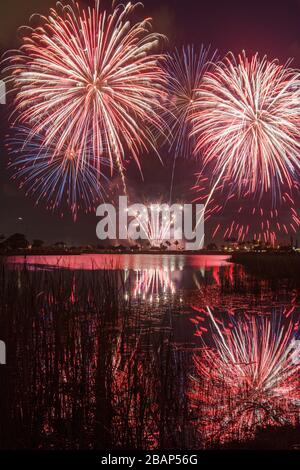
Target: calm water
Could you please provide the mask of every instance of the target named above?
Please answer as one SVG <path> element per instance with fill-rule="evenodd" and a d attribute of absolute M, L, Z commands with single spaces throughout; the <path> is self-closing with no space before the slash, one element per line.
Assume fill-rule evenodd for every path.
<path fill-rule="evenodd" d="M 251 278 L 241 266 L 235 265 L 225 256 L 165 255 L 138 255 L 102 255 L 17 257 L 8 259 L 0 274 L 0 338 L 7 344 L 7 365 L 1 368 L 2 379 L 0 394 L 1 407 L 0 448 L 141 448 L 148 449 L 191 448 L 196 449 L 226 446 L 294 447 L 300 444 L 298 437 L 300 394 L 299 368 L 295 346 L 299 327 L 299 292 L 281 279 L 275 286 L 267 281 Z"/>

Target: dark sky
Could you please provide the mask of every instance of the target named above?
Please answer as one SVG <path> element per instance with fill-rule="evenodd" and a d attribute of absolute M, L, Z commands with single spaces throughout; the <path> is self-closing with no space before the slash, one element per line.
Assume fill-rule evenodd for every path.
<path fill-rule="evenodd" d="M 155 30 L 168 36 L 169 41 L 166 47 L 170 49 L 189 43 L 211 45 L 219 50 L 222 56 L 229 50 L 236 53 L 244 49 L 250 54 L 257 51 L 262 55 L 267 54 L 269 58 L 277 58 L 284 63 L 290 57 L 295 57 L 294 66 L 300 66 L 300 0 L 273 1 L 269 0 L 234 1 L 226 0 L 144 0 L 146 14 L 153 17 Z M 67 240 L 71 243 L 96 243 L 95 230 L 97 220 L 95 216 L 79 216 L 78 222 L 73 223 L 70 217 L 61 218 L 41 207 L 36 208 L 32 199 L 26 197 L 9 178 L 9 174 L 6 169 L 7 155 L 1 144 L 0 177 L 0 233 L 9 234 L 18 231 L 26 232 L 29 238 L 41 238 L 47 241 Z M 31 13 L 36 12 L 46 13 L 50 6 L 55 6 L 55 0 L 9 0 L 1 3 L 0 32 L 0 50 L 3 52 L 18 45 L 17 29 L 21 24 L 26 24 Z M 129 184 L 136 188 L 136 193 L 155 198 L 168 189 L 170 182 L 170 163 L 166 155 L 162 155 L 164 166 L 152 155 L 145 155 L 142 159 L 144 174 L 144 183 L 131 163 L 129 170 Z M 177 165 L 176 181 L 177 194 L 188 194 L 197 165 L 190 162 Z M 1 141 L 2 145 L 8 116 L 7 107 L 1 106 Z M 82 4 L 93 4 L 87 0 L 80 0 Z M 23 218 L 23 222 L 18 221 L 19 216 Z"/>

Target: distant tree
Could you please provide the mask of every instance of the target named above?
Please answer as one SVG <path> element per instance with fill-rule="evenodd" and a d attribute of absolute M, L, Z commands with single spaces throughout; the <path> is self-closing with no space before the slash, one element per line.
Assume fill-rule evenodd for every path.
<path fill-rule="evenodd" d="M 152 251 L 158 251 L 162 248 L 161 247 L 155 246 L 151 246 L 150 249 Z"/>
<path fill-rule="evenodd" d="M 62 248 L 62 249 L 66 248 L 66 243 L 61 241 L 60 242 L 56 242 L 54 246 L 57 248 Z"/>
<path fill-rule="evenodd" d="M 137 245 L 133 245 L 131 248 L 131 250 L 135 251 L 139 251 L 141 247 L 140 246 L 139 244 L 135 244 Z"/>
<path fill-rule="evenodd" d="M 115 246 L 111 246 L 110 249 L 114 251 L 123 252 L 128 250 L 128 247 L 125 246 L 120 244 L 120 245 Z"/>
<path fill-rule="evenodd" d="M 33 241 L 32 248 L 40 248 L 44 245 L 44 241 L 42 240 L 36 239 L 34 240 Z"/>
<path fill-rule="evenodd" d="M 0 234 L 0 241 L 5 240 L 5 238 L 6 238 L 4 234 Z"/>
<path fill-rule="evenodd" d="M 24 234 L 16 233 L 7 238 L 5 242 L 4 242 L 7 247 L 11 249 L 26 249 L 29 247 L 29 243 Z"/>
<path fill-rule="evenodd" d="M 217 245 L 214 243 L 209 243 L 207 246 L 207 250 L 210 251 L 217 251 L 218 249 Z"/>

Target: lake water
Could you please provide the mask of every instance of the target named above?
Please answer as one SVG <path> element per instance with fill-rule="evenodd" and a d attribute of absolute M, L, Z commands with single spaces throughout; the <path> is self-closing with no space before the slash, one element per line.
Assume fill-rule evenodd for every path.
<path fill-rule="evenodd" d="M 9 263 L 22 266 L 25 261 L 28 267 L 34 268 L 38 267 L 43 269 L 48 268 L 52 269 L 57 268 L 75 270 L 99 270 L 103 269 L 134 270 L 163 269 L 171 272 L 178 271 L 185 269 L 202 269 L 225 266 L 230 262 L 230 256 L 226 255 L 192 255 L 180 254 L 176 255 L 160 254 L 104 254 L 98 255 L 82 254 L 84 255 L 62 256 L 52 255 L 45 256 L 13 257 L 9 258 Z"/>
<path fill-rule="evenodd" d="M 299 291 L 284 280 L 276 284 L 249 276 L 243 267 L 234 265 L 227 256 L 149 254 L 87 255 L 77 256 L 33 256 L 9 258 L 1 270 L 0 281 L 0 336 L 7 346 L 7 364 L 0 372 L 5 376 L 1 386 L 0 399 L 4 426 L 0 427 L 0 447 L 27 448 L 166 449 L 171 448 L 199 449 L 229 447 L 273 446 L 290 448 L 298 445 L 293 432 L 299 424 L 300 385 L 297 346 L 299 323 Z"/>

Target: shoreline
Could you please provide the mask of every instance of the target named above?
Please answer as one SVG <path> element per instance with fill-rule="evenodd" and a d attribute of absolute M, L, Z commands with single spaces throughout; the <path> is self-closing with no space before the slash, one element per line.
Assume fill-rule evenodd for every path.
<path fill-rule="evenodd" d="M 28 251 L 20 251 L 7 252 L 0 255 L 5 258 L 19 256 L 25 256 L 23 257 L 32 256 L 69 256 L 92 255 L 157 255 L 181 255 L 187 256 L 191 255 L 206 256 L 222 256 L 227 255 L 231 257 L 233 253 L 229 253 L 225 251 L 209 251 L 205 250 L 201 251 L 161 251 L 155 250 L 151 251 L 147 250 L 137 251 L 126 251 L 102 250 L 80 251 L 66 251 L 62 250 L 50 251 L 36 251 L 32 250 Z"/>
<path fill-rule="evenodd" d="M 95 249 L 91 250 L 21 250 L 23 249 L 6 252 L 7 253 L 0 253 L 0 257 L 5 258 L 19 256 L 69 256 L 92 255 L 161 255 L 172 255 L 187 256 L 191 255 L 204 256 L 229 256 L 232 260 L 238 264 L 246 264 L 249 259 L 265 258 L 269 259 L 272 257 L 276 258 L 281 257 L 295 258 L 300 256 L 299 252 L 272 251 L 268 252 L 259 252 L 253 251 L 249 252 L 235 251 L 230 251 L 222 250 L 224 251 L 198 250 L 194 251 L 184 250 L 180 251 L 174 250 L 162 251 L 164 250 L 99 250 Z"/>

